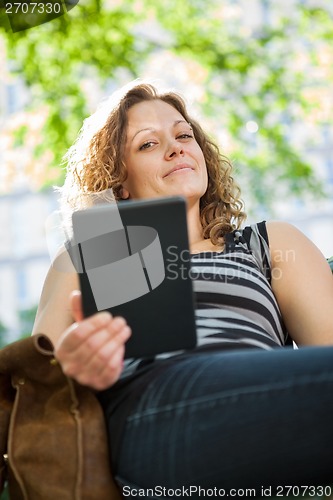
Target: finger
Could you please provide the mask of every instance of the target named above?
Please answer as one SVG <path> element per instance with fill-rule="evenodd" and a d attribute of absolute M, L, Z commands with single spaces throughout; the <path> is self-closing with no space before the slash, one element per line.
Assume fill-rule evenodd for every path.
<path fill-rule="evenodd" d="M 86 348 L 89 352 L 93 354 L 96 352 L 106 344 L 114 342 L 115 344 L 119 344 L 124 342 L 128 338 L 126 332 L 130 333 L 130 329 L 123 318 L 119 317 L 113 319 L 102 328 L 87 337 L 85 341 L 81 346 L 82 348 Z M 126 339 L 123 339 L 125 333 Z"/>
<path fill-rule="evenodd" d="M 87 341 L 80 345 L 73 357 L 72 368 L 79 371 L 82 367 L 86 373 L 97 374 L 102 371 L 112 358 L 115 352 L 127 341 L 131 334 L 131 330 L 127 325 L 111 335 L 110 334 L 107 329 L 100 330 L 87 339 Z M 72 361 L 69 358 L 68 361 Z"/>
<path fill-rule="evenodd" d="M 121 347 L 125 344 L 131 335 L 131 329 L 126 325 L 114 335 L 108 338 L 106 342 L 101 343 L 99 347 L 93 351 L 89 361 L 90 365 L 93 371 L 100 370 L 101 372 L 104 368 L 110 361 L 113 357 L 115 352 Z"/>
<path fill-rule="evenodd" d="M 103 311 L 81 321 L 73 324 L 67 329 L 59 339 L 55 346 L 55 350 L 61 352 L 67 352 L 76 351 L 80 345 L 86 341 L 86 339 L 93 335 L 98 330 L 105 329 L 112 319 L 111 314 L 105 311 Z"/>
<path fill-rule="evenodd" d="M 84 317 L 82 309 L 82 296 L 80 291 L 79 290 L 75 290 L 71 293 L 70 297 L 70 301 L 71 311 L 73 317 L 76 323 L 77 322 L 81 321 L 85 318 Z"/>
<path fill-rule="evenodd" d="M 123 365 L 125 350 L 125 346 L 121 345 L 114 353 L 112 357 L 104 368 L 99 374 L 93 382 L 95 389 L 100 390 L 106 389 L 106 388 L 111 386 L 118 380 L 123 369 Z"/>
<path fill-rule="evenodd" d="M 58 357 L 64 372 L 67 376 L 74 378 L 82 384 L 90 386 L 99 389 L 101 388 L 100 381 L 105 388 L 108 384 L 111 385 L 121 374 L 123 357 L 125 349 L 124 344 L 131 334 L 131 330 L 127 325 L 111 339 L 108 335 L 108 340 L 103 339 L 103 331 L 98 332 L 93 336 L 102 340 L 102 344 L 94 351 L 85 348 L 85 345 L 81 345 L 79 349 L 71 356 L 66 356 L 62 359 Z"/>
<path fill-rule="evenodd" d="M 125 350 L 124 344 L 121 344 L 115 351 L 112 347 L 112 355 L 108 359 L 106 363 L 101 366 L 99 371 L 95 370 L 78 374 L 77 380 L 82 384 L 90 386 L 97 390 L 102 390 L 113 385 L 118 379 L 122 371 L 123 367 L 123 362 Z"/>
<path fill-rule="evenodd" d="M 94 375 L 101 371 L 113 355 L 114 352 L 127 341 L 131 334 L 131 330 L 127 325 L 123 318 L 118 317 L 90 334 L 85 338 L 79 336 L 75 330 L 72 330 L 55 349 L 55 355 L 62 365 L 63 370 L 68 376 L 75 377 L 81 373 Z M 115 323 L 115 325 L 110 331 L 109 324 Z M 82 328 L 83 322 L 78 325 Z M 99 318 L 94 318 L 95 323 Z"/>

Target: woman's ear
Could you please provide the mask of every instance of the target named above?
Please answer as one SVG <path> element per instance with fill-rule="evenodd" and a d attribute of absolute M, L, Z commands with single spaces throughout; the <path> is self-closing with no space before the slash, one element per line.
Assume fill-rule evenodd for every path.
<path fill-rule="evenodd" d="M 125 188 L 123 186 L 120 191 L 120 195 L 122 199 L 128 199 L 130 195 L 129 191 Z"/>

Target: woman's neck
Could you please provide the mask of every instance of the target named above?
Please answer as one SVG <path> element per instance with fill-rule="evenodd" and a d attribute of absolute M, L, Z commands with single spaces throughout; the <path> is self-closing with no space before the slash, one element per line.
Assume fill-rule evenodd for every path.
<path fill-rule="evenodd" d="M 202 225 L 200 220 L 200 216 L 199 203 L 191 206 L 188 205 L 187 210 L 187 221 L 188 231 L 189 243 L 190 247 L 194 246 L 203 240 L 203 230 Z"/>
<path fill-rule="evenodd" d="M 200 220 L 200 216 L 199 203 L 192 206 L 188 206 L 187 211 L 187 220 L 189 241 L 190 251 L 192 253 L 198 253 L 204 251 L 219 251 L 223 250 L 224 245 L 214 245 L 209 238 L 205 239 L 203 236 L 203 230 L 202 225 Z"/>

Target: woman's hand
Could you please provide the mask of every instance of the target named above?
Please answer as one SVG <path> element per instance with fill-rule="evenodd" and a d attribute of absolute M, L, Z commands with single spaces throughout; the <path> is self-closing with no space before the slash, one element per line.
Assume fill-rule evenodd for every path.
<path fill-rule="evenodd" d="M 65 374 L 77 380 L 80 384 L 85 385 L 97 390 L 102 390 L 114 384 L 118 379 L 122 370 L 125 347 L 125 343 L 131 335 L 131 330 L 123 317 L 113 317 L 109 312 L 99 312 L 88 318 L 83 318 L 81 302 L 81 294 L 78 290 L 71 293 L 71 308 L 75 323 L 65 330 L 55 344 L 55 356 L 60 363 Z"/>

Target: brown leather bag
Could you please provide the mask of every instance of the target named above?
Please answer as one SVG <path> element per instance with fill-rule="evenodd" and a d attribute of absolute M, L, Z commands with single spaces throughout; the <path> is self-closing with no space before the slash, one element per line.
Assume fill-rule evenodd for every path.
<path fill-rule="evenodd" d="M 106 429 L 103 412 L 93 392 L 88 388 L 80 385 L 64 375 L 53 355 L 53 345 L 45 335 L 37 335 L 13 343 L 0 350 L 0 495 L 3 490 L 5 480 L 8 480 L 10 498 L 14 500 L 118 500 L 122 497 L 111 475 Z"/>

